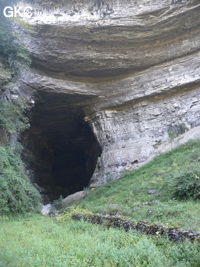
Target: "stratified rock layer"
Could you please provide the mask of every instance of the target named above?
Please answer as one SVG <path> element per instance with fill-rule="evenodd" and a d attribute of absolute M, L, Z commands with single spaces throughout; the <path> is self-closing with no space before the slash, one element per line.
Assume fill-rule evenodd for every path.
<path fill-rule="evenodd" d="M 112 177 L 117 179 L 123 170 L 134 168 L 146 162 L 159 151 L 176 137 L 191 129 L 200 125 L 200 15 L 200 5 L 198 0 L 161 0 L 148 1 L 144 0 L 110 1 L 68 1 L 29 1 L 34 9 L 34 15 L 31 19 L 27 19 L 33 26 L 31 35 L 26 44 L 30 51 L 33 59 L 32 70 L 24 75 L 21 85 L 22 89 L 31 88 L 39 92 L 42 91 L 73 96 L 79 96 L 79 101 L 71 104 L 79 107 L 85 113 L 85 119 L 90 125 L 102 149 L 92 180 L 97 184 L 105 182 Z"/>

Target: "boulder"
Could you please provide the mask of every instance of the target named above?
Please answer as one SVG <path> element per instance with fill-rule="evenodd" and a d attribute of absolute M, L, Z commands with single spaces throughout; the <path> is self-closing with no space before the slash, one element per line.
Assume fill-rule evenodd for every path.
<path fill-rule="evenodd" d="M 63 202 L 68 204 L 72 202 L 77 201 L 83 198 L 87 195 L 87 192 L 83 191 L 79 191 L 75 193 L 67 196 L 64 200 L 63 198 Z"/>

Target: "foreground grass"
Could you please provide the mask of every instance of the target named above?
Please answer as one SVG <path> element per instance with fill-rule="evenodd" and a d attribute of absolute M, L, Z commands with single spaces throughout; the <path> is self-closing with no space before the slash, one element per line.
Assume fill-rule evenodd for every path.
<path fill-rule="evenodd" d="M 199 250 L 198 245 L 187 242 L 181 243 L 173 243 L 164 239 L 148 237 L 135 232 L 130 232 L 126 233 L 123 231 L 115 229 L 108 229 L 102 226 L 94 225 L 84 222 L 68 221 L 64 223 L 59 223 L 51 218 L 34 215 L 18 218 L 4 217 L 0 218 L 0 267 L 45 266 L 64 266 L 86 267 L 90 266 L 99 267 L 103 266 L 138 267 L 153 266 L 151 267 L 162 266 L 196 267 L 200 266 Z"/>
<path fill-rule="evenodd" d="M 50 267 L 48 266 L 61 267 L 102 267 L 146 267 L 144 266 L 155 267 L 159 266 L 168 267 L 200 267 L 200 248 L 199 243 L 191 243 L 188 241 L 181 243 L 175 243 L 163 238 L 146 236 L 134 231 L 127 232 L 117 229 L 108 229 L 104 226 L 94 225 L 81 221 L 73 221 L 69 218 L 66 222 L 61 223 L 54 219 L 37 215 L 28 215 L 25 217 L 16 217 L 4 216 L 0 217 L 0 267 L 32 267 L 39 266 Z M 79 202 L 78 205 L 91 211 L 95 212 L 115 214 L 120 211 L 123 214 L 136 221 L 142 220 L 146 220 L 153 223 L 160 223 L 175 227 L 188 228 L 198 231 L 200 230 L 200 219 L 199 200 L 195 201 L 191 199 L 182 201 L 177 199 L 173 196 L 173 186 L 176 175 L 188 171 L 192 172 L 200 169 L 199 165 L 200 159 L 200 141 L 194 141 L 182 146 L 171 152 L 163 155 L 139 169 L 123 176 L 123 178 L 91 191 L 86 198 Z M 147 192 L 153 189 L 159 195 L 148 194 Z M 153 205 L 149 206 L 141 203 L 153 201 Z"/>
<path fill-rule="evenodd" d="M 172 193 L 172 188 L 176 175 L 189 171 L 192 172 L 196 170 L 200 170 L 200 141 L 192 141 L 168 153 L 162 155 L 144 166 L 125 175 L 120 179 L 98 188 L 90 192 L 86 198 L 79 202 L 80 206 L 94 212 L 114 214 L 118 211 L 136 221 L 143 220 L 153 223 L 157 223 L 166 224 L 173 227 L 185 228 L 189 228 L 196 231 L 200 231 L 200 204 L 199 199 L 195 201 L 191 199 L 181 201 L 175 198 Z M 152 189 L 160 196 L 155 196 L 147 192 Z M 151 206 L 147 205 L 141 206 L 141 203 L 153 201 Z"/>

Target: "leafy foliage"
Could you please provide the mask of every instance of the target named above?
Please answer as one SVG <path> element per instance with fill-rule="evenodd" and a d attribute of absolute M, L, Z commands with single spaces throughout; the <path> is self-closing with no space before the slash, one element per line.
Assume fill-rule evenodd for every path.
<path fill-rule="evenodd" d="M 77 206 L 78 207 L 72 206 L 71 207 L 67 207 L 61 216 L 57 217 L 57 220 L 60 222 L 64 222 L 71 219 L 72 215 L 76 213 L 87 214 L 93 214 L 88 210 L 84 209 Z"/>
<path fill-rule="evenodd" d="M 15 149 L 11 146 L 7 146 L 3 147 L 0 147 L 0 212 L 24 212 L 32 210 L 38 210 L 39 208 L 40 196 L 37 190 L 33 187 L 25 173 L 24 167 L 21 159 L 19 155 L 19 149 L 15 148 Z"/>
<path fill-rule="evenodd" d="M 9 63 L 12 71 L 15 76 L 19 74 L 22 69 L 26 68 L 26 66 L 29 66 L 31 62 L 28 50 L 25 48 L 22 42 L 22 37 L 21 33 L 20 35 L 13 31 L 13 26 L 10 19 L 4 17 L 3 12 L 4 7 L 8 5 L 7 1 L 5 0 L 1 0 L 0 3 L 0 52 L 0 56 L 5 58 Z M 9 4 L 11 4 L 17 1 L 11 1 L 11 3 Z"/>
<path fill-rule="evenodd" d="M 4 128 L 7 132 L 12 133 L 13 133 L 25 130 L 26 129 L 29 127 L 29 121 L 27 117 L 25 116 L 24 111 L 27 110 L 28 106 L 27 105 L 24 101 L 20 100 L 16 100 L 12 102 L 4 101 L 0 101 L 0 127 Z"/>
<path fill-rule="evenodd" d="M 24 212 L 32 210 L 38 210 L 40 200 L 40 196 L 38 192 L 30 182 L 25 172 L 23 164 L 20 156 L 21 151 L 9 145 L 0 148 L 0 212 Z M 4 62 L 3 66 L 9 65 L 11 71 L 12 81 L 16 85 L 16 80 L 22 70 L 30 64 L 30 59 L 28 50 L 24 46 L 22 42 L 23 35 L 18 33 L 19 29 L 10 18 L 4 18 L 3 11 L 4 7 L 8 5 L 7 0 L 0 0 L 0 57 L 2 62 Z M 11 134 L 16 133 L 18 134 L 29 126 L 29 121 L 24 112 L 28 109 L 28 105 L 21 98 L 10 101 L 0 101 L 0 128 L 3 128 L 5 132 Z M 11 79 L 6 77 L 5 69 L 2 68 L 5 73 L 3 73 L 2 78 L 7 84 Z M 8 83 L 6 89 L 11 89 L 12 84 Z M 15 1 L 9 1 L 9 5 L 13 5 Z"/>
<path fill-rule="evenodd" d="M 173 191 L 173 196 L 178 199 L 189 199 L 191 198 L 195 200 L 198 199 L 200 199 L 200 170 L 195 170 L 193 171 L 187 171 L 180 174 L 175 177 L 174 182 L 172 185 Z"/>

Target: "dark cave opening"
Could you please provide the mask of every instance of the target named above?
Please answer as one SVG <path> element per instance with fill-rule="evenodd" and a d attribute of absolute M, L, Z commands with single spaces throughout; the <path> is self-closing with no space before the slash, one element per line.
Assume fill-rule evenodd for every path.
<path fill-rule="evenodd" d="M 31 127 L 23 134 L 23 143 L 25 148 L 23 156 L 30 174 L 31 179 L 42 194 L 44 203 L 51 202 L 61 196 L 63 197 L 81 190 L 88 186 L 96 166 L 97 159 L 101 154 L 101 149 L 89 125 L 84 119 L 84 113 L 81 105 L 86 97 L 82 96 L 68 95 L 61 93 L 51 93 L 42 91 L 38 94 L 39 96 L 34 108 L 30 111 L 30 121 Z"/>

